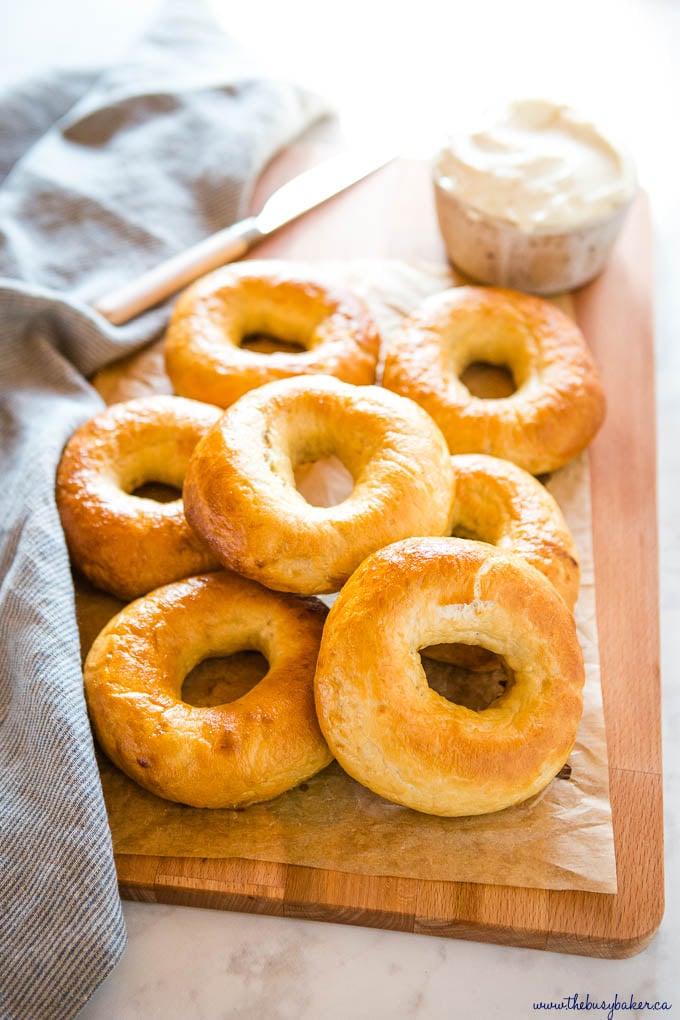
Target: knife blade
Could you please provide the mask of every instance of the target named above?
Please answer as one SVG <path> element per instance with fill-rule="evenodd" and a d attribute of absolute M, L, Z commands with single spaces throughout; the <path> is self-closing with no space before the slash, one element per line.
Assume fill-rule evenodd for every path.
<path fill-rule="evenodd" d="M 380 169 L 395 158 L 394 151 L 361 151 L 344 152 L 298 175 L 278 188 L 266 201 L 258 213 L 213 234 L 96 301 L 93 307 L 113 325 L 122 325 L 152 307 L 206 273 L 222 265 L 240 258 L 262 240 L 292 221 Z"/>

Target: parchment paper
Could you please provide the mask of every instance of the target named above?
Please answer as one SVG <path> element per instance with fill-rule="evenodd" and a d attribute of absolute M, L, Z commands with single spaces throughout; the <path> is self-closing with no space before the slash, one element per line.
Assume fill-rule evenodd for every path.
<path fill-rule="evenodd" d="M 234 857 L 294 864 L 359 874 L 615 893 L 617 886 L 597 640 L 588 461 L 584 454 L 551 477 L 546 484 L 559 503 L 573 532 L 581 560 L 582 585 L 575 616 L 586 665 L 584 714 L 569 765 L 541 794 L 519 806 L 489 815 L 459 819 L 437 819 L 387 802 L 349 778 L 335 762 L 320 774 L 273 801 L 239 810 L 199 810 L 164 801 L 140 788 L 100 755 L 100 768 L 116 853 L 217 858 Z M 428 295 L 459 281 L 445 267 L 374 261 L 324 264 L 324 268 L 363 295 L 372 307 L 386 342 L 403 315 Z M 94 383 L 108 402 L 171 389 L 163 368 L 161 345 L 157 344 L 127 363 L 102 372 Z M 207 704 L 235 697 L 261 675 L 265 665 L 246 653 L 232 662 L 230 678 L 219 661 L 202 663 L 195 684 Z M 78 580 L 77 599 L 84 654 L 101 626 L 122 604 Z M 301 486 L 307 497 L 323 503 L 346 485 L 346 478 L 327 466 L 314 471 Z M 567 295 L 556 301 L 565 311 L 571 310 Z M 329 492 L 320 491 L 328 481 Z"/>

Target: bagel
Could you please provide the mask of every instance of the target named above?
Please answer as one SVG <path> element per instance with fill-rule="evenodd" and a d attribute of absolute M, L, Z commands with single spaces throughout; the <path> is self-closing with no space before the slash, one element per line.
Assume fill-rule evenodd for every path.
<path fill-rule="evenodd" d="M 452 453 L 484 453 L 510 460 L 534 475 L 553 471 L 571 460 L 590 443 L 604 419 L 605 401 L 599 376 L 580 330 L 564 313 L 543 299 L 503 289 L 459 286 L 432 296 L 401 324 L 386 355 L 382 384 L 422 405 L 442 429 Z M 494 399 L 475 397 L 460 379 L 467 368 L 479 362 L 508 368 L 516 388 L 510 395 Z"/>
<path fill-rule="evenodd" d="M 183 489 L 186 517 L 224 565 L 273 589 L 306 594 L 330 593 L 338 590 L 367 554 L 387 543 L 415 534 L 444 534 L 450 524 L 454 474 L 444 439 L 433 421 L 414 403 L 378 387 L 355 387 L 329 377 L 307 376 L 274 382 L 250 392 L 231 407 L 197 446 L 188 467 Z M 294 473 L 296 466 L 335 455 L 349 471 L 355 484 L 348 498 L 331 507 L 311 506 L 295 487 Z"/>
<path fill-rule="evenodd" d="M 546 576 L 560 593 L 569 609 L 573 611 L 579 592 L 580 570 L 574 539 L 554 498 L 538 480 L 511 462 L 484 455 L 469 454 L 452 456 L 455 481 L 455 497 L 452 532 L 454 536 L 482 541 L 519 556 Z M 427 657 L 464 666 L 469 669 L 478 670 L 493 668 L 497 658 L 487 651 L 478 647 L 458 645 L 440 645 L 422 651 Z"/>
<path fill-rule="evenodd" d="M 93 727 L 102 749 L 116 765 L 141 786 L 160 797 L 196 807 L 215 808 L 243 806 L 272 798 L 315 774 L 332 760 L 316 721 L 313 696 L 313 676 L 327 608 L 319 601 L 274 593 L 238 576 L 220 572 L 186 579 L 161 588 L 125 607 L 103 630 L 93 644 L 84 666 L 85 693 Z M 182 700 L 182 684 L 189 671 L 205 658 L 229 655 L 248 648 L 262 652 L 270 668 L 259 684 L 233 702 L 198 708 Z"/>
<path fill-rule="evenodd" d="M 509 461 L 484 455 L 469 454 L 452 456 L 455 482 L 455 499 L 452 531 L 454 535 L 476 539 L 496 546 L 500 549 L 520 556 L 546 576 L 560 593 L 569 609 L 573 611 L 579 593 L 580 571 L 575 543 L 559 506 L 549 491 L 533 476 Z"/>
<path fill-rule="evenodd" d="M 220 416 L 220 409 L 178 397 L 154 395 L 110 406 L 78 429 L 65 448 L 57 471 L 56 500 L 72 562 L 94 585 L 125 600 L 133 599 L 160 585 L 220 566 L 217 560 L 185 520 L 181 497 L 166 503 L 134 494 L 145 483 L 155 482 L 181 489 L 187 464 L 196 444 Z"/>
<path fill-rule="evenodd" d="M 173 312 L 165 338 L 165 368 L 177 393 L 226 408 L 247 391 L 274 380 L 305 374 L 328 374 L 354 384 L 371 384 L 374 380 L 379 351 L 379 334 L 364 302 L 342 287 L 293 264 L 273 260 L 238 263 L 226 266 L 200 279 L 180 296 Z M 244 340 L 262 335 L 302 347 L 300 352 L 250 350 L 241 346 Z"/>
<path fill-rule="evenodd" d="M 521 802 L 542 790 L 565 764 L 573 746 L 581 714 L 584 667 L 573 618 L 550 581 L 522 560 L 482 543 L 448 538 L 421 538 L 394 543 L 367 558 L 339 593 L 326 622 L 315 678 L 315 700 L 320 726 L 334 756 L 349 775 L 386 799 L 418 811 L 443 816 L 473 815 L 496 811 Z M 448 700 L 429 687 L 419 654 L 420 648 L 446 642 L 480 645 L 502 657 L 510 679 L 505 692 L 487 707 L 477 712 Z"/>

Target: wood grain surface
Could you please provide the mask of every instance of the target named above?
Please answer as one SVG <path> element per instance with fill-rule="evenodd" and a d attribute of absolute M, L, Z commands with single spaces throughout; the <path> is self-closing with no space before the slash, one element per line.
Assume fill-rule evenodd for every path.
<path fill-rule="evenodd" d="M 655 489 L 655 413 L 653 379 L 652 282 L 650 220 L 644 196 L 636 202 L 608 268 L 599 279 L 576 295 L 576 312 L 602 372 L 608 400 L 608 417 L 592 448 L 592 492 L 598 621 L 619 891 L 614 895 L 555 891 L 352 875 L 290 865 L 243 860 L 186 859 L 117 855 L 120 891 L 125 898 L 324 920 L 587 955 L 617 958 L 633 955 L 648 944 L 661 922 L 663 911 L 663 845 L 658 622 L 658 562 Z M 437 227 L 426 165 L 402 161 L 389 166 L 257 247 L 253 257 L 428 259 L 440 263 L 446 259 Z M 323 154 L 322 144 L 297 145 L 267 169 L 252 200 L 254 210 L 272 187 Z"/>

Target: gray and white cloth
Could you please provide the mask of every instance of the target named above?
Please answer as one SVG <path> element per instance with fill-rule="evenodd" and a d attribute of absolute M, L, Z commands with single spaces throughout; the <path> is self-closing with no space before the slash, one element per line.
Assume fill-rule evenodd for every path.
<path fill-rule="evenodd" d="M 194 0 L 171 0 L 126 62 L 100 73 L 55 74 L 0 95 L 0 1017 L 36 1020 L 72 1017 L 123 955 L 126 939 L 108 827 L 83 695 L 78 636 L 68 558 L 54 500 L 54 476 L 62 448 L 75 427 L 101 409 L 101 400 L 85 379 L 95 370 L 151 340 L 162 329 L 168 311 L 158 308 L 123 327 L 113 327 L 90 309 L 93 301 L 157 262 L 244 215 L 252 185 L 268 158 L 325 112 L 319 99 L 292 85 L 252 75 L 241 54 Z"/>

